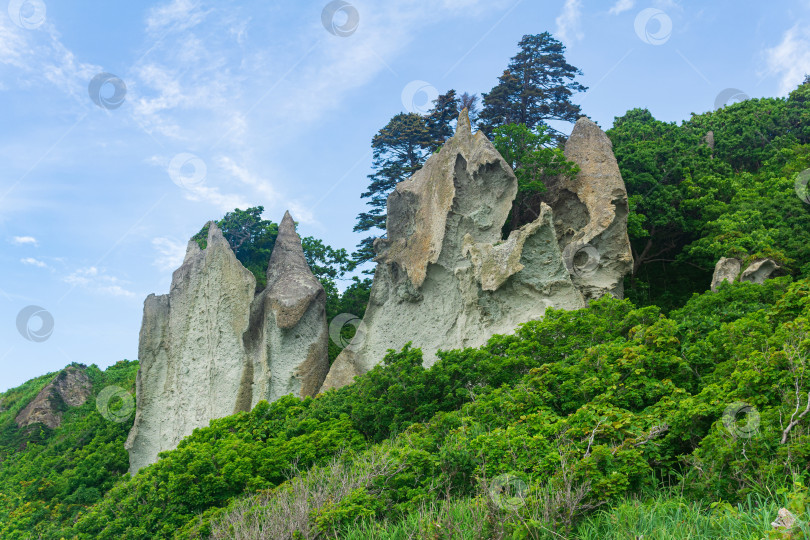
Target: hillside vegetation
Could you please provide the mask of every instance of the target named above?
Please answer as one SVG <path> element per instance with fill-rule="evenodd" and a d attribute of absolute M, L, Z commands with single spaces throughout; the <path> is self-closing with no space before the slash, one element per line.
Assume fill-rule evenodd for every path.
<path fill-rule="evenodd" d="M 307 538 L 808 538 L 810 453 L 810 201 L 798 175 L 810 167 L 809 83 L 782 99 L 754 99 L 694 117 L 680 125 L 660 122 L 645 110 L 628 111 L 608 132 L 631 198 L 630 233 L 636 265 L 626 284 L 627 299 L 604 298 L 574 312 L 550 310 L 544 320 L 525 323 L 513 335 L 493 336 L 483 348 L 441 351 L 439 362 L 425 370 L 418 347 L 389 352 L 382 363 L 350 385 L 304 401 L 289 396 L 271 404 L 260 402 L 252 411 L 214 420 L 130 478 L 124 443 L 133 418 L 110 418 L 97 408 L 96 396 L 112 385 L 133 394 L 138 362 L 120 362 L 104 370 L 89 366 L 93 397 L 80 407 L 63 407 L 62 426 L 18 428 L 13 419 L 56 374 L 45 375 L 0 395 L 0 537 L 4 539 Z M 750 260 L 770 256 L 782 266 L 782 275 L 761 285 L 724 283 L 716 293 L 707 292 L 714 264 L 721 255 Z M 346 255 L 312 242 L 310 257 L 327 266 L 346 263 Z M 370 283 L 357 281 L 345 301 L 362 310 Z M 770 526 L 780 508 L 787 508 L 797 520 L 790 532 Z M 267 244 L 274 242 L 272 225 L 252 209 L 229 218 L 247 218 L 267 229 Z M 333 293 L 332 314 L 340 310 L 340 296 Z M 337 277 L 325 269 L 322 281 Z"/>

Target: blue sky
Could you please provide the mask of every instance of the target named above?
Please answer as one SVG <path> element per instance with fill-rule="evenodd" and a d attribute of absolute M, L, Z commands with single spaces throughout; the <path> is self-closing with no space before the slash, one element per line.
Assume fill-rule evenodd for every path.
<path fill-rule="evenodd" d="M 371 164 L 370 139 L 395 113 L 421 109 L 426 95 L 453 89 L 475 93 L 488 92 L 511 58 L 522 35 L 550 31 L 567 45 L 567 59 L 585 73 L 580 81 L 591 89 L 575 99 L 604 129 L 630 108 L 647 106 L 658 119 L 677 122 L 713 108 L 723 90 L 752 97 L 786 95 L 810 70 L 810 1 L 564 0 L 352 0 L 326 10 L 326 0 L 288 2 L 175 0 L 156 2 L 100 2 L 84 0 L 0 0 L 0 358 L 0 391 L 74 361 L 108 366 L 118 360 L 136 358 L 143 299 L 148 293 L 167 293 L 172 271 L 181 262 L 187 239 L 205 223 L 236 207 L 264 205 L 266 217 L 278 222 L 287 208 L 300 223 L 299 232 L 351 250 L 363 235 L 351 233 Z M 91 99 L 88 88 L 100 73 L 101 93 Z M 40 331 L 41 317 L 25 307 L 41 306 L 47 327 Z"/>

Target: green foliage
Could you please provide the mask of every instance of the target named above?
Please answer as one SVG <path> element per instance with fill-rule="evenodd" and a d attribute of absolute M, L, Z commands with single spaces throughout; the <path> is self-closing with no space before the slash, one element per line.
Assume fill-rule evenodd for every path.
<path fill-rule="evenodd" d="M 514 230 L 525 224 L 535 220 L 539 216 L 540 200 L 549 179 L 560 175 L 574 178 L 579 171 L 579 167 L 574 163 L 566 160 L 561 149 L 549 147 L 553 138 L 548 132 L 547 126 L 542 125 L 531 129 L 523 124 L 506 124 L 495 129 L 493 143 L 498 151 L 514 170 L 518 183 L 518 191 L 505 230 Z"/>
<path fill-rule="evenodd" d="M 93 385 L 91 396 L 82 406 L 64 409 L 61 425 L 53 430 L 37 424 L 21 429 L 14 422 L 14 416 L 53 378 L 53 374 L 37 378 L 0 395 L 0 399 L 8 409 L 0 417 L 0 528 L 0 537 L 7 539 L 41 538 L 54 539 L 70 536 L 70 528 L 85 509 L 98 502 L 127 471 L 129 463 L 123 444 L 132 425 L 132 416 L 120 424 L 104 418 L 97 409 L 95 395 L 110 384 L 121 387 L 133 394 L 137 362 L 121 361 L 102 372 L 93 364 L 85 370 Z"/>
<path fill-rule="evenodd" d="M 220 220 L 216 222 L 223 235 L 227 239 L 237 258 L 256 278 L 257 291 L 263 290 L 266 285 L 266 270 L 278 233 L 278 225 L 271 221 L 262 219 L 261 215 L 264 209 L 261 205 L 243 210 L 237 209 L 228 213 Z M 201 249 L 206 249 L 209 225 L 207 224 L 191 239 L 198 243 Z"/>
<path fill-rule="evenodd" d="M 574 80 L 582 72 L 565 60 L 565 46 L 548 32 L 535 35 L 525 35 L 518 44 L 519 52 L 511 59 L 508 67 L 499 78 L 499 83 L 488 93 L 483 95 L 483 109 L 480 115 L 480 128 L 489 136 L 496 127 L 509 124 L 522 124 L 532 128 L 546 125 L 547 119 L 574 122 L 581 116 L 580 106 L 571 102 L 571 96 L 588 89 Z M 558 140 L 564 140 L 561 133 L 549 127 L 549 132 Z"/>
<path fill-rule="evenodd" d="M 709 283 L 715 262 L 721 257 L 737 257 L 749 262 L 758 258 L 772 257 L 794 276 L 810 276 L 810 207 L 797 197 L 794 187 L 796 175 L 810 166 L 810 109 L 805 84 L 785 99 L 752 99 L 691 118 L 680 126 L 655 120 L 647 110 L 635 109 L 616 119 L 608 133 L 628 191 L 630 206 L 628 225 L 634 260 L 633 273 L 625 287 L 628 297 L 639 303 L 658 305 L 666 309 L 682 306 L 692 293 L 703 291 Z"/>

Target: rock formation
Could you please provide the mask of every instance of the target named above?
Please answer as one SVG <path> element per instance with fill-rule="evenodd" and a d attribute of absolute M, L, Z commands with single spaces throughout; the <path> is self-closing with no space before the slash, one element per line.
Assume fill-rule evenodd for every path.
<path fill-rule="evenodd" d="M 83 405 L 92 392 L 92 384 L 83 367 L 72 365 L 59 372 L 35 397 L 28 405 L 19 412 L 15 419 L 16 424 L 21 428 L 36 423 L 40 423 L 52 429 L 61 425 L 62 413 L 65 407 L 77 407 Z"/>
<path fill-rule="evenodd" d="M 459 117 L 456 134 L 408 180 L 397 185 L 387 200 L 387 238 L 375 241 L 377 266 L 366 315 L 354 339 L 335 360 L 321 391 L 344 386 L 382 360 L 388 349 L 399 349 L 410 341 L 422 348 L 425 366 L 435 363 L 437 350 L 482 345 L 492 334 L 513 332 L 518 324 L 542 317 L 547 307 L 575 309 L 585 306 L 585 300 L 606 292 L 621 295 L 621 279 L 633 264 L 626 232 L 627 201 L 625 189 L 607 138 L 590 120 L 579 120 L 565 153 L 583 169 L 576 181 L 556 185 L 550 199 L 552 207 L 542 203 L 539 218 L 502 238 L 501 232 L 517 192 L 517 181 L 512 170 L 481 131 L 473 136 L 466 110 Z M 601 249 L 598 264 L 577 261 L 577 251 Z M 566 265 L 562 250 L 569 245 L 577 246 L 570 254 L 571 265 Z M 564 217 L 555 227 L 554 217 L 558 210 Z"/>
<path fill-rule="evenodd" d="M 155 461 L 159 452 L 173 448 L 196 427 L 207 426 L 210 420 L 252 408 L 260 400 L 274 400 L 289 393 L 301 396 L 313 395 L 322 382 L 328 368 L 324 290 L 307 266 L 293 220 L 287 213 L 279 228 L 278 238 L 267 269 L 268 283 L 266 289 L 256 296 L 256 279 L 238 260 L 216 224 L 210 222 L 206 248 L 202 250 L 194 240 L 190 241 L 183 265 L 174 272 L 169 295 L 150 295 L 145 301 L 139 348 L 140 367 L 136 382 L 137 404 L 135 421 L 126 443 L 129 453 L 131 474 Z"/>
<path fill-rule="evenodd" d="M 732 282 L 750 282 L 758 284 L 762 284 L 781 268 L 772 259 L 763 259 L 755 261 L 742 271 L 742 260 L 735 258 L 728 258 L 722 257 L 716 264 L 711 284 L 711 291 L 716 292 L 720 284 L 725 281 Z"/>
<path fill-rule="evenodd" d="M 558 177 L 548 185 L 543 197 L 553 211 L 556 234 L 567 266 L 571 271 L 573 283 L 583 294 L 586 300 L 598 298 L 608 293 L 620 298 L 623 296 L 623 278 L 632 270 L 633 260 L 627 230 L 628 201 L 626 189 L 608 137 L 595 123 L 582 116 L 577 122 L 565 146 L 565 158 L 579 165 L 580 171 L 576 178 Z"/>

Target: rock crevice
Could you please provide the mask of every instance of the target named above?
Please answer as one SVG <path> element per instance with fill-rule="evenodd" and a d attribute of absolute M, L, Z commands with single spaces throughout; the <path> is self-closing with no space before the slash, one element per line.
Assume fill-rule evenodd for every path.
<path fill-rule="evenodd" d="M 538 218 L 502 239 L 501 232 L 519 188 L 513 171 L 481 131 L 473 135 L 466 110 L 459 117 L 456 134 L 409 179 L 397 185 L 387 200 L 387 238 L 375 241 L 377 265 L 369 303 L 360 331 L 333 363 L 321 391 L 344 386 L 382 360 L 388 349 L 399 349 L 409 342 L 422 349 L 426 367 L 437 361 L 436 351 L 483 345 L 492 334 L 512 332 L 521 323 L 542 317 L 548 307 L 575 309 L 583 307 L 588 299 L 609 293 L 621 296 L 621 281 L 633 263 L 626 231 L 627 197 L 608 138 L 588 119 L 578 121 L 565 152 L 583 168 L 577 180 L 553 190 L 549 204 L 542 204 Z M 593 243 L 605 254 L 590 275 L 573 273 L 565 263 L 563 250 L 570 242 Z M 565 221 L 556 228 L 554 218 L 559 210 Z"/>
<path fill-rule="evenodd" d="M 156 461 L 159 452 L 173 448 L 196 428 L 208 425 L 210 420 L 250 409 L 261 400 L 274 400 L 288 393 L 300 396 L 313 395 L 322 382 L 328 368 L 325 297 L 322 287 L 307 266 L 293 220 L 287 213 L 279 228 L 279 232 L 267 271 L 268 287 L 256 296 L 256 278 L 238 260 L 215 222 L 209 223 L 206 249 L 201 249 L 194 240 L 189 243 L 183 264 L 174 272 L 169 295 L 150 295 L 145 301 L 139 348 L 140 367 L 136 383 L 137 403 L 135 421 L 126 444 L 130 457 L 130 470 L 133 474 L 142 467 Z"/>

